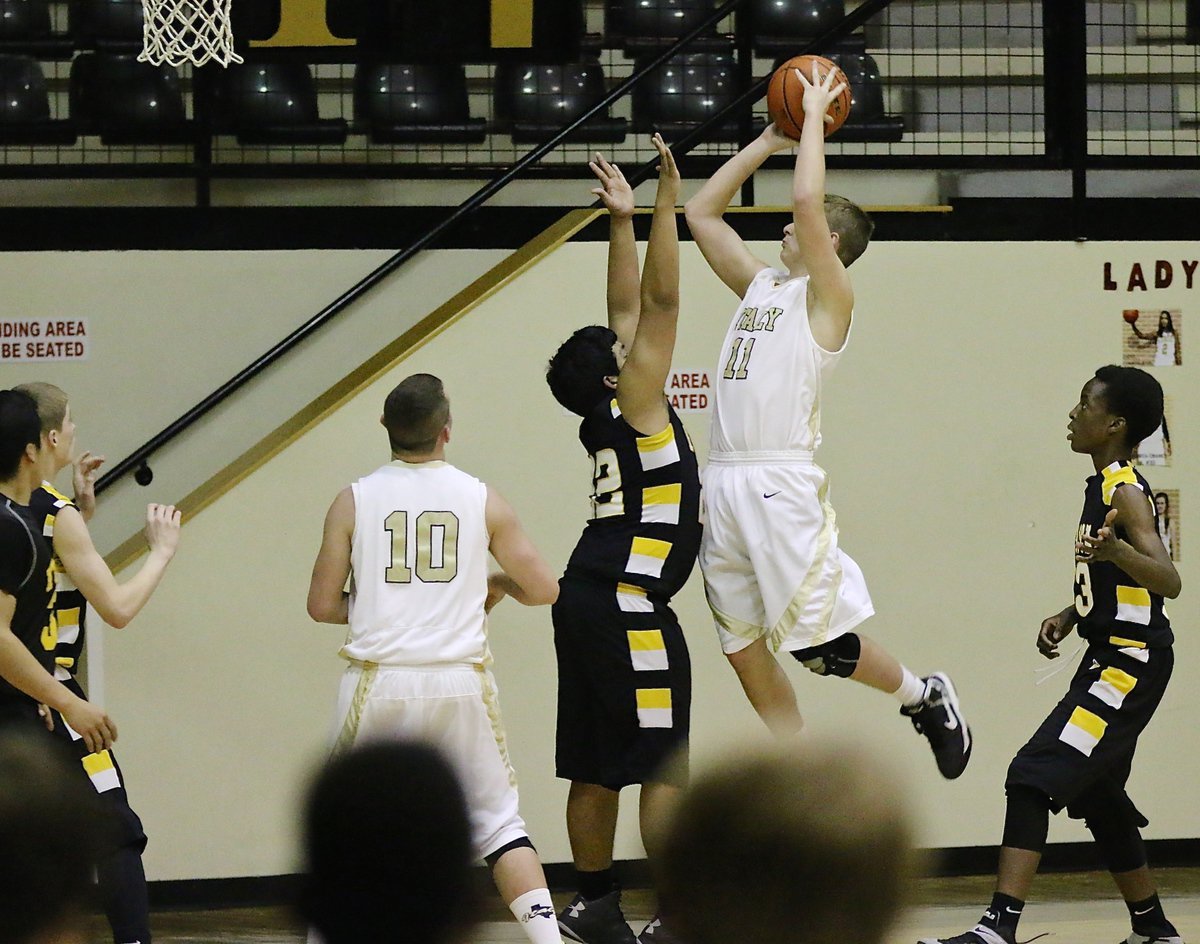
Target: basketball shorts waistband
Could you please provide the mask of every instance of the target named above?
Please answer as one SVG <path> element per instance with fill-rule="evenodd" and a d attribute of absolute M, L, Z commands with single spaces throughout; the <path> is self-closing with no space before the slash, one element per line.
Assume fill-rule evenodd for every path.
<path fill-rule="evenodd" d="M 808 466 L 813 464 L 815 454 L 808 450 L 787 450 L 781 451 L 711 452 L 708 461 L 710 465 L 793 465 Z"/>

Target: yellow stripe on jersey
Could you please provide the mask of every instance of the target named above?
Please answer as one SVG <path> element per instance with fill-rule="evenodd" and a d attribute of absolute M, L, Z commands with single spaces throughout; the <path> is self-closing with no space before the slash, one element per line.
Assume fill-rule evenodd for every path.
<path fill-rule="evenodd" d="M 92 783 L 97 792 L 101 793 L 120 787 L 120 783 L 111 754 L 107 749 L 103 751 L 86 755 L 82 759 L 82 764 Z"/>
<path fill-rule="evenodd" d="M 617 602 L 620 610 L 624 612 L 653 612 L 653 604 L 648 598 L 645 590 L 635 585 L 619 582 L 616 589 Z"/>
<path fill-rule="evenodd" d="M 627 634 L 632 666 L 635 671 L 660 671 L 669 668 L 667 653 L 661 630 L 629 630 Z"/>
<path fill-rule="evenodd" d="M 1151 600 L 1149 592 L 1145 588 L 1117 585 L 1116 590 L 1117 606 L 1116 619 L 1144 625 L 1149 625 L 1151 618 Z"/>
<path fill-rule="evenodd" d="M 639 574 L 656 578 L 661 577 L 662 571 L 672 546 L 669 542 L 643 537 L 635 537 L 632 542 L 631 550 L 626 566 L 626 573 Z"/>
<path fill-rule="evenodd" d="M 1076 707 L 1059 737 L 1060 740 L 1089 757 L 1096 746 L 1103 737 L 1108 723 L 1092 712 L 1080 707 Z"/>
<path fill-rule="evenodd" d="M 1147 643 L 1143 641 L 1133 640 L 1121 637 L 1113 636 L 1109 638 L 1109 644 L 1121 648 L 1146 649 Z"/>
<path fill-rule="evenodd" d="M 1099 680 L 1089 688 L 1089 693 L 1095 696 L 1112 707 L 1118 709 L 1122 706 L 1124 698 L 1137 685 L 1137 678 L 1117 668 L 1109 667 L 1102 672 Z"/>
<path fill-rule="evenodd" d="M 648 487 L 642 490 L 642 507 L 641 522 L 648 523 L 679 524 L 682 485 L 679 483 Z"/>
<path fill-rule="evenodd" d="M 680 457 L 678 446 L 675 439 L 674 428 L 669 423 L 661 432 L 652 436 L 638 437 L 635 441 L 638 449 L 642 467 L 646 471 L 661 468 L 678 462 Z"/>
<path fill-rule="evenodd" d="M 56 499 L 56 506 L 61 507 L 66 504 L 71 504 L 72 500 L 49 483 L 44 481 L 40 487 Z"/>
<path fill-rule="evenodd" d="M 636 692 L 637 710 L 639 726 L 643 728 L 668 728 L 673 727 L 671 693 L 670 688 L 642 689 L 638 688 Z"/>
<path fill-rule="evenodd" d="M 617 418 L 621 416 L 621 412 L 616 398 L 613 398 L 610 402 L 610 407 L 613 418 Z"/>
<path fill-rule="evenodd" d="M 1111 505 L 1113 493 L 1116 487 L 1122 484 L 1132 484 L 1140 488 L 1134 470 L 1129 466 L 1116 461 L 1102 470 L 1103 479 L 1102 484 L 1102 497 L 1105 505 Z"/>

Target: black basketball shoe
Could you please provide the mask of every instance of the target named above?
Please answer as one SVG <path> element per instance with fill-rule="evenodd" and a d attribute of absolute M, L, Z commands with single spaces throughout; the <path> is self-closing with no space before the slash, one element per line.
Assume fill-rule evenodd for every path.
<path fill-rule="evenodd" d="M 961 934 L 942 939 L 924 938 L 919 940 L 918 944 L 1014 944 L 1014 938 L 999 930 L 981 924 Z"/>
<path fill-rule="evenodd" d="M 955 689 L 949 677 L 941 673 L 936 673 L 923 679 L 926 687 L 922 700 L 915 705 L 901 707 L 901 714 L 909 717 L 918 733 L 924 735 L 929 742 L 941 774 L 947 779 L 955 779 L 963 773 L 971 756 L 972 742 L 970 730 L 962 715 Z"/>
<path fill-rule="evenodd" d="M 578 894 L 558 916 L 559 927 L 565 936 L 582 944 L 637 944 L 637 939 L 626 922 L 620 904 L 620 890 L 616 889 L 597 899 L 587 900 Z"/>

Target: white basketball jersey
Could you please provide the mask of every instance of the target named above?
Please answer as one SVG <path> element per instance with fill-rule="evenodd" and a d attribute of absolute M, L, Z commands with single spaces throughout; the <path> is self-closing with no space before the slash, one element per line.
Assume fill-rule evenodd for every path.
<path fill-rule="evenodd" d="M 354 483 L 355 523 L 352 545 L 352 580 L 348 637 L 341 654 L 354 660 L 395 665 L 425 665 L 487 662 L 485 601 L 487 588 L 489 538 L 485 518 L 486 484 L 444 462 L 408 463 L 396 460 Z"/>
<path fill-rule="evenodd" d="M 825 351 L 815 342 L 810 329 L 807 308 L 808 277 L 789 278 L 784 270 L 765 268 L 756 276 L 732 319 L 717 367 L 716 397 L 710 436 L 710 454 L 815 451 L 820 443 L 820 415 L 822 388 L 846 345 L 836 352 Z"/>

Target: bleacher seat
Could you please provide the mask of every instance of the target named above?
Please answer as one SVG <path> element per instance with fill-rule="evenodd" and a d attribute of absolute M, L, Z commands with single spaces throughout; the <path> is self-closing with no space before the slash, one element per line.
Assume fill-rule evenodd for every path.
<path fill-rule="evenodd" d="M 534 143 L 548 139 L 564 126 L 582 115 L 606 94 L 604 74 L 599 63 L 586 62 L 561 65 L 502 65 L 497 67 L 493 88 L 493 100 L 497 129 L 510 134 L 515 143 Z M 589 120 L 572 134 L 568 140 L 602 143 L 616 143 L 624 140 L 628 125 L 624 118 L 612 118 L 605 112 Z"/>
<path fill-rule="evenodd" d="M 137 61 L 135 56 L 87 52 L 75 57 L 70 72 L 70 112 L 80 134 L 99 135 L 103 145 L 116 145 L 190 143 L 195 137 L 194 125 L 187 118 L 178 72 L 169 65 L 158 66 Z"/>
<path fill-rule="evenodd" d="M 470 117 L 464 66 L 455 64 L 435 65 L 418 65 L 391 63 L 363 63 L 356 68 L 354 90 L 355 118 L 372 140 L 381 143 L 413 143 L 436 142 L 480 143 L 486 139 L 486 119 Z"/>
<path fill-rule="evenodd" d="M 729 55 L 713 53 L 690 53 L 674 57 L 655 70 L 633 89 L 632 104 L 635 125 L 639 131 L 648 132 L 658 131 L 670 142 L 715 114 L 737 97 L 741 90 L 736 61 Z M 715 141 L 734 141 L 739 138 L 738 116 L 732 116 L 707 133 L 706 138 Z"/>
<path fill-rule="evenodd" d="M 742 6 L 749 23 L 754 51 L 760 55 L 784 58 L 797 54 L 805 43 L 823 34 L 836 25 L 845 17 L 844 0 L 749 0 Z"/>
<path fill-rule="evenodd" d="M 622 49 L 633 55 L 668 46 L 694 29 L 717 8 L 717 0 L 609 0 L 606 10 L 606 45 Z M 695 39 L 691 46 L 692 51 L 731 51 L 732 38 L 717 34 L 715 27 Z"/>
<path fill-rule="evenodd" d="M 886 115 L 883 82 L 876 61 L 862 47 L 861 37 L 852 37 L 836 49 L 829 52 L 828 57 L 842 69 L 849 81 L 852 98 L 850 114 L 844 125 L 831 136 L 831 140 L 846 142 L 854 141 L 889 142 L 899 141 L 903 137 L 904 123 L 902 117 Z"/>
<path fill-rule="evenodd" d="M 0 144 L 8 145 L 43 144 L 70 144 L 77 140 L 73 125 L 69 120 L 52 120 L 47 84 L 40 63 L 31 56 L 0 54 Z"/>
<path fill-rule="evenodd" d="M 233 134 L 242 145 L 343 144 L 348 136 L 347 122 L 341 118 L 321 119 L 319 112 L 316 87 L 310 67 L 304 62 L 248 62 L 230 67 L 217 77 L 214 99 L 214 128 L 218 134 Z"/>
<path fill-rule="evenodd" d="M 56 35 L 53 30 L 48 0 L 0 0 L 0 53 L 11 53 L 26 54 L 41 58 L 68 58 L 73 48 L 73 43 L 69 37 Z"/>
<path fill-rule="evenodd" d="M 70 0 L 69 11 L 70 30 L 77 48 L 117 53 L 139 52 L 142 48 L 144 16 L 141 0 Z"/>

